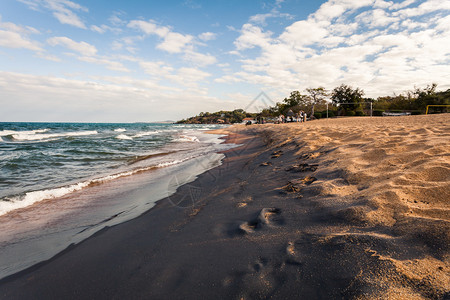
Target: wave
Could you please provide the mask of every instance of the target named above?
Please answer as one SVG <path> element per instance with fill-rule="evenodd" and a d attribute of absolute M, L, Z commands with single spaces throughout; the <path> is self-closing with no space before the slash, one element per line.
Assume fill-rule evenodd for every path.
<path fill-rule="evenodd" d="M 8 130 L 4 130 L 0 131 L 0 136 L 8 136 L 16 134 L 24 134 L 31 135 L 39 133 L 43 133 L 48 131 L 51 129 L 39 129 L 35 130 L 22 131 Z"/>
<path fill-rule="evenodd" d="M 118 128 L 113 131 L 118 132 L 124 132 L 127 130 L 123 128 Z"/>
<path fill-rule="evenodd" d="M 122 134 L 119 135 L 115 137 L 116 139 L 127 140 L 132 140 L 133 138 L 129 136 Z"/>
<path fill-rule="evenodd" d="M 198 154 L 189 155 L 179 159 L 168 160 L 157 164 L 135 169 L 90 180 L 83 181 L 72 185 L 44 190 L 27 192 L 23 195 L 7 197 L 0 199 L 0 216 L 8 213 L 14 210 L 24 208 L 44 200 L 49 200 L 65 196 L 66 195 L 80 190 L 87 187 L 99 184 L 122 177 L 129 176 L 139 173 L 165 167 L 176 165 L 201 156 L 206 153 L 196 153 Z M 170 154 L 168 153 L 162 153 L 160 155 Z"/>
<path fill-rule="evenodd" d="M 164 152 L 151 154 L 141 156 L 137 156 L 131 160 L 129 164 L 133 164 L 138 162 L 152 158 L 164 156 L 171 154 L 176 153 L 176 151 L 172 151 L 168 152 Z"/>
<path fill-rule="evenodd" d="M 49 140 L 66 137 L 73 137 L 80 136 L 95 135 L 99 133 L 95 130 L 93 131 L 69 132 L 63 133 L 57 133 L 43 134 L 36 132 L 37 133 L 18 132 L 9 135 L 15 140 L 18 141 L 36 141 Z"/>
<path fill-rule="evenodd" d="M 143 132 L 137 133 L 137 134 L 132 137 L 134 138 L 139 138 L 141 137 L 157 134 L 161 132 L 157 131 L 146 131 L 148 132 Z"/>
<path fill-rule="evenodd" d="M 200 142 L 198 138 L 194 136 L 181 135 L 181 136 L 173 141 L 177 142 Z"/>
<path fill-rule="evenodd" d="M 70 186 L 40 191 L 34 191 L 26 193 L 24 196 L 20 196 L 9 198 L 5 198 L 0 203 L 0 215 L 3 215 L 11 211 L 29 206 L 37 202 L 47 199 L 52 199 L 63 196 L 81 189 L 89 185 L 90 184 L 86 182 L 82 182 Z"/>

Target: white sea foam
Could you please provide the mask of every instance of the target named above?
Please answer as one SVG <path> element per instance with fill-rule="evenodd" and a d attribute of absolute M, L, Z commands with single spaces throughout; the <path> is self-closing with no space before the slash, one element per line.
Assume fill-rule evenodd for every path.
<path fill-rule="evenodd" d="M 178 142 L 200 142 L 198 138 L 196 136 L 192 136 L 182 135 L 181 136 L 173 141 Z"/>
<path fill-rule="evenodd" d="M 95 131 L 85 131 L 75 132 L 55 133 L 45 134 L 35 133 L 17 132 L 16 134 L 12 134 L 13 139 L 19 141 L 38 141 L 47 140 L 65 137 L 69 137 L 82 136 L 93 135 L 98 134 L 98 132 L 94 130 Z"/>
<path fill-rule="evenodd" d="M 122 177 L 133 175 L 137 173 L 157 168 L 162 168 L 176 165 L 198 156 L 199 155 L 192 155 L 181 159 L 177 159 L 164 162 L 158 164 L 114 174 L 113 174 L 98 178 L 63 187 L 45 190 L 35 191 L 29 192 L 24 195 L 0 199 L 0 216 L 17 209 L 24 208 L 44 200 L 55 199 L 80 190 L 87 187 L 92 184 L 102 183 Z"/>
<path fill-rule="evenodd" d="M 116 139 L 127 140 L 132 140 L 133 138 L 124 134 L 119 134 L 121 135 L 116 136 Z"/>
<path fill-rule="evenodd" d="M 49 131 L 49 129 L 40 129 L 36 130 L 22 131 L 8 130 L 4 130 L 0 131 L 0 136 L 5 136 L 17 134 L 22 134 L 31 135 L 39 133 L 43 133 Z"/>
<path fill-rule="evenodd" d="M 140 132 L 133 136 L 133 138 L 138 138 L 151 135 L 157 134 L 160 132 L 158 131 L 147 131 L 145 132 Z"/>
<path fill-rule="evenodd" d="M 124 132 L 127 130 L 123 128 L 118 128 L 113 131 L 118 132 Z"/>
<path fill-rule="evenodd" d="M 6 214 L 11 211 L 29 206 L 37 202 L 47 199 L 52 199 L 57 198 L 81 189 L 89 185 L 89 182 L 83 182 L 76 184 L 65 187 L 39 191 L 34 191 L 26 193 L 24 196 L 19 196 L 7 199 L 9 201 L 0 201 L 0 215 Z"/>
<path fill-rule="evenodd" d="M 161 163 L 156 166 L 161 167 L 166 167 L 178 164 L 183 162 L 189 159 L 184 159 L 182 160 L 175 160 Z"/>

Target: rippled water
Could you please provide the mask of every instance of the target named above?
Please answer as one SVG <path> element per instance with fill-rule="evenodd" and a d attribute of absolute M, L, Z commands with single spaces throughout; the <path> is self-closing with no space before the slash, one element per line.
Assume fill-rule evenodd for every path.
<path fill-rule="evenodd" d="M 0 215 L 12 210 L 23 207 L 44 199 L 58 197 L 96 183 L 148 169 L 176 164 L 201 155 L 212 150 L 204 147 L 215 143 L 200 133 L 205 130 L 217 128 L 217 125 L 187 125 L 139 123 L 135 124 L 89 124 L 67 123 L 0 123 Z"/>

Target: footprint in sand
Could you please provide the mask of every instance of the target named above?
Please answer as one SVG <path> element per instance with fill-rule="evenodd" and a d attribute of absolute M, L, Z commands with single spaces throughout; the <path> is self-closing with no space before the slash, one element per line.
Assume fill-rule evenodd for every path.
<path fill-rule="evenodd" d="M 263 208 L 255 219 L 248 222 L 245 222 L 239 225 L 239 232 L 243 234 L 247 234 L 255 232 L 255 231 L 273 223 L 281 224 L 283 220 L 277 216 L 282 212 L 279 208 Z"/>
<path fill-rule="evenodd" d="M 315 164 L 310 165 L 305 163 L 303 164 L 298 164 L 290 166 L 286 168 L 286 171 L 295 172 L 312 172 L 316 171 L 319 165 Z"/>
<path fill-rule="evenodd" d="M 247 197 L 240 202 L 239 202 L 235 205 L 239 208 L 247 207 L 248 204 L 254 200 L 251 198 L 253 197 L 249 196 Z"/>
<path fill-rule="evenodd" d="M 286 248 L 286 253 L 288 257 L 286 260 L 287 265 L 288 264 L 295 265 L 300 265 L 302 264 L 299 253 L 298 252 L 295 248 L 295 246 L 294 242 L 288 242 L 288 244 Z"/>

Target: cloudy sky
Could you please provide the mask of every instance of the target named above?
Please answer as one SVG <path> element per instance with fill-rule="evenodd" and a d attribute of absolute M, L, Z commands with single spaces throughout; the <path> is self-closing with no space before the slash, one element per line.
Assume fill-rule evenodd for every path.
<path fill-rule="evenodd" d="M 437 82 L 439 90 L 450 89 L 450 1 L 446 0 L 273 0 L 269 1 L 245 0 L 169 0 L 163 1 L 127 0 L 0 0 L 0 121 L 138 122 L 143 121 L 178 120 L 202 112 L 246 108 L 263 90 L 273 102 L 280 101 L 292 91 L 323 86 L 330 90 L 342 83 L 361 88 L 371 97 L 391 95 Z"/>

